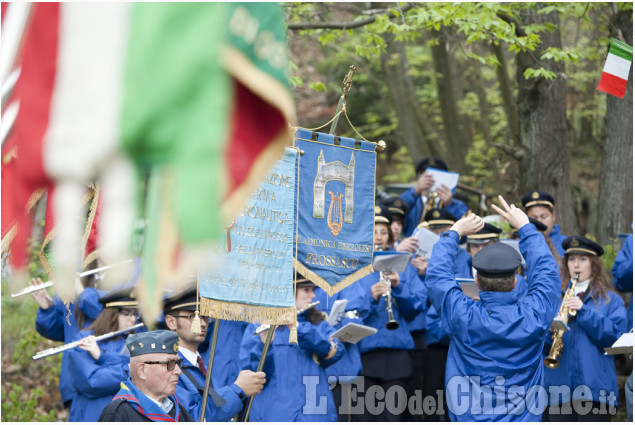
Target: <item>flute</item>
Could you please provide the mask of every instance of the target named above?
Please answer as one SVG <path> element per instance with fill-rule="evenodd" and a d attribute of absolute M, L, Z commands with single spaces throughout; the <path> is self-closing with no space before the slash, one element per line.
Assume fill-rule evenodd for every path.
<path fill-rule="evenodd" d="M 52 348 L 38 352 L 36 355 L 32 356 L 32 360 L 36 360 L 58 354 L 60 353 L 76 347 L 80 345 L 80 340 L 78 340 L 61 346 Z M 123 330 L 111 332 L 106 334 L 104 334 L 95 338 L 96 341 L 104 340 L 130 331 L 144 326 L 144 323 L 138 323 L 138 324 Z"/>
<path fill-rule="evenodd" d="M 297 315 L 299 315 L 320 304 L 320 300 L 310 304 L 304 308 L 297 311 Z M 254 335 L 258 335 L 263 332 L 269 329 L 271 325 L 265 324 L 264 324 L 260 326 L 254 331 Z"/>
<path fill-rule="evenodd" d="M 21 291 L 10 295 L 13 298 L 20 296 L 43 289 L 53 286 L 53 281 L 48 281 L 41 284 L 35 285 L 30 286 Z M 105 266 L 98 268 L 86 271 L 79 273 L 79 277 L 82 277 L 97 273 L 104 270 L 110 269 L 110 268 L 129 263 L 134 260 L 130 259 L 123 262 Z"/>

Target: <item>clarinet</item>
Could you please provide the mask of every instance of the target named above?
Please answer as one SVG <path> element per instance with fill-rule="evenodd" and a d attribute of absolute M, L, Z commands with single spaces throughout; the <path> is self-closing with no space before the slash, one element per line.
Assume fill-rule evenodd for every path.
<path fill-rule="evenodd" d="M 392 302 L 391 289 L 390 291 L 391 284 L 385 277 L 383 271 L 380 271 L 380 280 L 387 283 L 389 288 L 382 296 L 385 298 L 386 304 L 386 310 L 388 318 L 386 325 L 386 329 L 391 330 L 395 330 L 400 327 L 398 322 L 395 318 L 392 306 Z M 381 251 L 384 249 L 379 245 L 375 246 L 375 251 Z"/>

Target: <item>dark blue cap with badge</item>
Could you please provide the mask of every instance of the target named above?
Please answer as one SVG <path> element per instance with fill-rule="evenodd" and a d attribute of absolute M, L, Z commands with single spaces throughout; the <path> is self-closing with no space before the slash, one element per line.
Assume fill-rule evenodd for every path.
<path fill-rule="evenodd" d="M 388 208 L 388 207 L 384 205 L 379 204 L 375 206 L 374 213 L 374 223 L 382 223 L 387 224 L 389 227 L 393 220 L 392 214 Z"/>
<path fill-rule="evenodd" d="M 156 331 L 145 332 L 136 334 L 132 334 L 127 337 L 125 343 L 130 353 L 130 357 L 138 356 L 140 355 L 157 353 L 176 354 L 178 353 L 178 336 L 176 332 L 165 330 L 154 330 Z"/>
<path fill-rule="evenodd" d="M 296 271 L 295 274 L 295 279 L 296 287 L 314 287 L 315 285 L 314 283 L 304 276 Z"/>
<path fill-rule="evenodd" d="M 113 290 L 107 293 L 97 300 L 106 307 L 124 308 L 128 307 L 132 307 L 136 308 L 138 305 L 135 292 L 133 287 L 123 289 Z"/>
<path fill-rule="evenodd" d="M 513 276 L 522 262 L 522 258 L 519 252 L 512 247 L 506 244 L 498 242 L 487 246 L 474 255 L 472 262 L 472 266 L 477 270 L 478 276 L 482 276 L 488 278 L 501 278 Z"/>
<path fill-rule="evenodd" d="M 448 172 L 448 168 L 445 162 L 441 158 L 435 157 L 426 157 L 421 160 L 417 165 L 415 169 L 417 175 L 422 173 L 429 167 L 443 170 Z"/>
<path fill-rule="evenodd" d="M 393 216 L 393 220 L 396 217 L 400 217 L 402 220 L 407 214 L 409 209 L 407 204 L 399 197 L 392 197 L 385 200 L 384 205 L 386 205 Z"/>
<path fill-rule="evenodd" d="M 437 208 L 433 208 L 426 212 L 424 216 L 424 221 L 428 228 L 443 227 L 452 225 L 458 220 L 454 215 L 443 209 Z"/>
<path fill-rule="evenodd" d="M 499 240 L 499 236 L 502 230 L 496 226 L 492 224 L 485 222 L 483 228 L 477 232 L 473 234 L 467 236 L 467 243 L 475 245 L 479 245 L 488 243 Z"/>
<path fill-rule="evenodd" d="M 175 310 L 180 310 L 197 311 L 197 290 L 196 285 L 189 287 L 182 291 L 176 294 L 174 294 L 164 299 L 163 303 L 164 305 L 164 314 L 168 313 Z"/>
<path fill-rule="evenodd" d="M 600 245 L 593 241 L 585 237 L 581 236 L 569 236 L 562 242 L 562 246 L 565 250 L 565 254 L 571 254 L 575 253 L 580 254 L 602 256 L 605 250 Z"/>
<path fill-rule="evenodd" d="M 524 195 L 521 200 L 523 207 L 526 211 L 530 208 L 534 206 L 542 206 L 550 208 L 554 208 L 555 200 L 552 195 L 546 192 L 542 191 L 533 191 Z"/>

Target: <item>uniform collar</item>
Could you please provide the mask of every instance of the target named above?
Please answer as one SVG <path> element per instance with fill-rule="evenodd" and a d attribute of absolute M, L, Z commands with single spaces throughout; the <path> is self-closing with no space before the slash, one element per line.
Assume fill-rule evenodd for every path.
<path fill-rule="evenodd" d="M 515 304 L 518 300 L 518 294 L 514 291 L 507 292 L 487 291 L 480 291 L 479 295 L 481 300 L 484 304 L 491 305 L 508 305 Z"/>

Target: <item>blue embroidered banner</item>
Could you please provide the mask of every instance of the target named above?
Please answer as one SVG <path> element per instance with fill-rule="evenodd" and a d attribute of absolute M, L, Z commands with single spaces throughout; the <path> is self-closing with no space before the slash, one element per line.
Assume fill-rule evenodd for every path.
<path fill-rule="evenodd" d="M 372 271 L 376 155 L 373 143 L 298 129 L 294 145 L 304 152 L 300 159 L 299 172 L 297 250 L 295 265 L 297 271 L 332 295 Z"/>
<path fill-rule="evenodd" d="M 267 175 L 229 230 L 227 241 L 227 253 L 222 271 L 212 273 L 207 276 L 199 276 L 200 293 L 202 298 L 201 305 L 201 313 L 210 317 L 259 323 L 286 324 L 295 319 L 295 302 L 293 284 L 294 233 L 296 220 L 297 164 L 297 149 L 286 148 L 283 156 Z"/>

